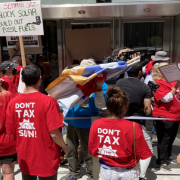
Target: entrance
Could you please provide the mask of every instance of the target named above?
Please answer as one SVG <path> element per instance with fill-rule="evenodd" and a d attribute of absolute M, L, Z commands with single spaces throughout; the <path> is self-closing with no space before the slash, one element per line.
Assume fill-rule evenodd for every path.
<path fill-rule="evenodd" d="M 66 67 L 67 63 L 66 62 L 65 54 L 61 53 L 63 48 L 65 52 L 65 43 L 64 34 L 65 30 L 87 29 L 108 27 L 110 28 L 111 46 L 112 49 L 120 48 L 122 49 L 127 47 L 134 49 L 145 49 L 149 58 L 157 51 L 163 50 L 167 52 L 169 57 L 171 58 L 171 62 L 173 62 L 173 27 L 172 23 L 173 21 L 173 17 L 164 17 L 160 18 L 156 17 L 154 18 L 126 18 L 120 18 L 98 19 L 85 19 L 79 20 L 81 19 L 67 20 L 61 20 L 61 31 L 63 35 L 60 37 L 63 37 L 61 44 L 64 46 L 59 52 L 62 56 L 62 63 L 63 67 L 62 69 Z"/>

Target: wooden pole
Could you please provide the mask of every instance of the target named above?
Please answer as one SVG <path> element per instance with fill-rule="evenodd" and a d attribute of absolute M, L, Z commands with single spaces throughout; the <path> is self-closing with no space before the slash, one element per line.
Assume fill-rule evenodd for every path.
<path fill-rule="evenodd" d="M 21 53 L 22 63 L 23 67 L 26 67 L 25 54 L 24 50 L 23 37 L 21 36 L 19 36 L 20 47 Z"/>

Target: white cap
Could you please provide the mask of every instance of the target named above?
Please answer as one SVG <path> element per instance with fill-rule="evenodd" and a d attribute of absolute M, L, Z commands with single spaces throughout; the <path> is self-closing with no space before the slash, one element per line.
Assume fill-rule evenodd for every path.
<path fill-rule="evenodd" d="M 94 59 L 85 59 L 81 61 L 80 66 L 81 67 L 91 66 L 96 65 L 96 62 L 95 64 Z"/>

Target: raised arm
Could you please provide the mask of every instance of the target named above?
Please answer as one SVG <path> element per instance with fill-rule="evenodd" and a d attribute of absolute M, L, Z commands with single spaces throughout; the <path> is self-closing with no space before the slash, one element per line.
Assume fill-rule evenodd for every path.
<path fill-rule="evenodd" d="M 20 48 L 20 43 L 18 42 L 16 42 L 16 48 L 13 49 L 10 55 L 9 61 L 12 61 L 13 57 L 15 57 L 17 53 Z"/>

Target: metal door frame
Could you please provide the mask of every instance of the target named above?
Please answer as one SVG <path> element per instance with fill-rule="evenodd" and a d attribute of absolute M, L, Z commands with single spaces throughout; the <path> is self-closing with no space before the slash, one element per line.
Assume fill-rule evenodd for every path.
<path fill-rule="evenodd" d="M 163 50 L 167 52 L 167 53 L 170 58 L 170 62 L 174 62 L 174 17 L 161 17 L 149 18 L 145 17 L 147 18 L 134 18 L 136 19 L 128 18 L 122 18 L 124 19 L 119 18 L 119 27 L 122 27 L 118 29 L 120 30 L 119 35 L 120 33 L 119 44 L 120 48 L 124 48 L 124 23 L 149 22 L 164 22 L 163 43 Z"/>

